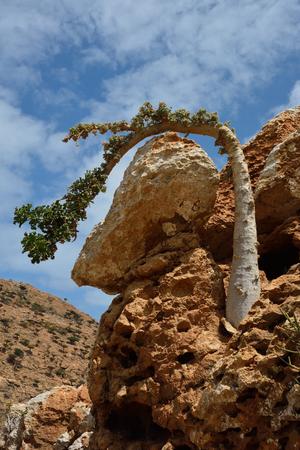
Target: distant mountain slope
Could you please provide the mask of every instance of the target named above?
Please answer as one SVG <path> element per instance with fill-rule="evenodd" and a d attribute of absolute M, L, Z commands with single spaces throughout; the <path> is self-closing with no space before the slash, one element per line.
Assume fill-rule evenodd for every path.
<path fill-rule="evenodd" d="M 0 279 L 0 423 L 2 422 L 6 411 L 10 404 L 30 398 L 54 386 L 65 384 L 79 385 L 84 380 L 90 351 L 95 339 L 97 327 L 97 322 L 89 316 L 59 298 L 39 290 L 28 284 L 20 282 Z"/>

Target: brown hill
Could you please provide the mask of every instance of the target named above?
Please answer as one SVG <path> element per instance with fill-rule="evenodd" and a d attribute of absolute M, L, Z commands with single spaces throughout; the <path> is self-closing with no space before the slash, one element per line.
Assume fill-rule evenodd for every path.
<path fill-rule="evenodd" d="M 71 305 L 57 297 L 41 291 L 28 284 L 0 279 L 0 365 L 1 369 L 0 382 L 0 423 L 2 422 L 7 409 L 11 404 L 28 399 L 54 386 L 64 384 L 79 385 L 84 381 L 91 347 L 94 343 L 97 327 L 97 322 Z"/>

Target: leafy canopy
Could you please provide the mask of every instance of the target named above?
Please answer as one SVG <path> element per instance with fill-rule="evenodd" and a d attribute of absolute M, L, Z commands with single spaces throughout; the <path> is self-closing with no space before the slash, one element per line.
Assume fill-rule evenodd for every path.
<path fill-rule="evenodd" d="M 110 133 L 108 141 L 102 143 L 104 151 L 104 161 L 99 167 L 86 171 L 85 175 L 72 183 L 63 197 L 49 205 L 43 205 L 35 207 L 29 203 L 15 209 L 14 218 L 14 224 L 21 226 L 27 222 L 31 229 L 30 233 L 25 232 L 22 241 L 23 253 L 27 251 L 32 263 L 37 263 L 54 257 L 58 243 L 62 243 L 76 239 L 78 223 L 86 219 L 86 210 L 100 192 L 105 192 L 106 179 L 113 168 L 125 153 L 131 148 L 146 137 L 172 130 L 185 133 L 196 133 L 210 135 L 218 139 L 220 128 L 224 125 L 229 127 L 228 123 L 223 124 L 219 121 L 217 112 L 209 113 L 204 108 L 193 114 L 184 109 L 180 109 L 173 111 L 164 103 L 159 103 L 157 110 L 148 101 L 141 106 L 137 115 L 132 118 L 131 122 L 123 121 L 102 123 L 80 124 L 70 129 L 69 133 L 62 141 L 67 142 L 71 140 L 76 142 L 80 139 L 85 139 L 91 134 L 95 135 Z"/>

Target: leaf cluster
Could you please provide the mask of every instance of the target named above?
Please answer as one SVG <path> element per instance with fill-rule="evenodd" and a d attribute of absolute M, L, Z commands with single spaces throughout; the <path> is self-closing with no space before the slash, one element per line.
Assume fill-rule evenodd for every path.
<path fill-rule="evenodd" d="M 86 210 L 98 193 L 105 191 L 105 184 L 106 178 L 102 167 L 98 167 L 85 173 L 84 177 L 78 179 L 70 186 L 66 194 L 59 200 L 54 201 L 52 204 L 33 207 L 32 204 L 27 204 L 15 209 L 14 218 L 14 224 L 21 226 L 27 222 L 32 230 L 31 232 L 25 232 L 22 241 L 23 253 L 27 251 L 32 263 L 37 263 L 49 259 L 53 259 L 57 248 L 57 244 L 67 242 L 76 239 L 77 233 L 77 228 L 79 221 L 86 219 Z"/>

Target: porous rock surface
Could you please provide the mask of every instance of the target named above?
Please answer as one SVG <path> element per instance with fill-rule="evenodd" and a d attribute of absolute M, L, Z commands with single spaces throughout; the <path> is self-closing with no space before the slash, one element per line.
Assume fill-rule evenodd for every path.
<path fill-rule="evenodd" d="M 299 430 L 300 386 L 296 381 L 297 371 L 287 364 L 288 349 L 291 334 L 288 321 L 282 312 L 300 317 L 300 263 L 291 272 L 265 284 L 261 299 L 238 331 L 231 337 L 220 324 L 224 309 L 224 293 L 221 271 L 204 249 L 194 249 L 184 256 L 180 265 L 162 277 L 157 285 L 149 280 L 137 281 L 129 286 L 122 296 L 116 298 L 102 319 L 91 363 L 89 387 L 94 409 L 96 426 L 91 438 L 91 449 L 129 450 L 222 449 L 250 450 L 299 449 L 300 435 Z M 299 355 L 291 354 L 294 366 L 300 365 Z"/>
<path fill-rule="evenodd" d="M 122 296 L 117 297 L 102 318 L 96 343 L 92 358 L 89 383 L 96 416 L 97 430 L 94 435 L 93 448 L 102 449 L 140 448 L 159 449 L 172 432 L 177 433 L 178 445 L 185 442 L 185 436 L 192 424 L 189 411 L 195 400 L 198 390 L 205 382 L 211 369 L 220 356 L 227 339 L 219 333 L 219 320 L 224 314 L 224 300 L 225 296 L 221 271 L 205 249 L 196 248 L 183 255 L 175 269 L 162 276 L 158 283 L 148 280 L 135 281 L 128 286 Z M 145 439 L 144 448 L 140 443 Z"/>
<path fill-rule="evenodd" d="M 54 388 L 39 395 L 24 403 L 15 404 L 11 408 L 6 420 L 5 426 L 0 435 L 0 450 L 31 450 L 39 448 L 45 450 L 65 450 L 63 449 L 76 450 L 87 449 L 89 444 L 89 438 L 94 425 L 94 420 L 90 412 L 91 404 L 86 385 L 83 385 L 78 388 L 70 386 L 62 386 Z"/>
<path fill-rule="evenodd" d="M 232 190 L 230 172 L 227 167 L 223 172 L 214 213 L 206 224 L 199 224 L 196 217 L 190 227 L 181 230 L 175 235 L 163 239 L 130 268 L 131 277 L 124 278 L 126 285 L 102 318 L 91 360 L 88 385 L 94 408 L 96 426 L 90 442 L 91 450 L 144 450 L 232 449 L 237 450 L 283 450 L 300 449 L 299 419 L 300 397 L 297 373 L 300 362 L 298 353 L 294 353 L 299 337 L 295 335 L 289 317 L 300 316 L 299 214 L 292 210 L 264 233 L 260 232 L 261 275 L 263 288 L 261 297 L 236 332 L 224 327 L 225 294 L 228 278 L 233 226 Z M 300 124 L 300 107 L 280 114 L 266 125 L 262 130 L 245 148 L 253 184 L 255 185 L 269 153 L 274 147 L 294 133 Z M 282 173 L 288 173 L 288 166 L 283 162 Z M 292 195 L 287 189 L 287 199 Z"/>
<path fill-rule="evenodd" d="M 272 230 L 277 225 L 281 223 L 286 219 L 300 212 L 300 131 L 292 134 L 281 143 L 274 147 L 268 156 L 264 167 L 258 179 L 255 192 L 256 206 L 256 216 L 259 223 L 259 228 L 260 232 L 264 232 Z"/>
<path fill-rule="evenodd" d="M 123 180 L 115 194 L 112 206 L 103 224 L 96 226 L 87 240 L 75 265 L 72 274 L 73 279 L 80 285 L 90 285 L 98 287 L 109 293 L 118 293 L 124 285 L 124 278 L 129 270 L 154 247 L 166 237 L 177 234 L 187 224 L 197 217 L 201 224 L 208 216 L 213 208 L 219 177 L 214 164 L 204 151 L 192 140 L 180 138 L 176 133 L 166 133 L 165 135 L 151 140 L 138 150 L 133 160 L 126 171 Z"/>
<path fill-rule="evenodd" d="M 234 203 L 233 186 L 230 166 L 227 164 L 220 174 L 220 180 L 213 212 L 204 227 L 200 223 L 198 230 L 204 244 L 208 245 L 216 261 L 221 261 L 226 258 L 230 258 L 232 254 L 232 245 L 234 221 Z M 259 177 L 265 165 L 267 157 L 274 148 L 290 137 L 300 129 L 300 106 L 281 112 L 263 126 L 261 130 L 247 143 L 243 147 L 244 154 L 248 163 L 249 171 L 253 189 L 255 190 Z M 258 236 L 259 242 L 261 239 L 260 233 L 264 233 L 261 229 L 261 224 L 265 227 L 266 221 L 257 217 Z M 256 211 L 261 211 L 260 201 L 257 197 L 256 204 Z M 273 197 L 275 204 L 274 213 L 276 216 L 276 207 L 280 206 Z M 291 167 L 288 162 L 287 168 L 290 172 Z M 289 197 L 289 192 L 285 198 L 285 202 Z M 295 163 L 299 169 L 299 164 Z M 271 228 L 266 231 L 270 232 Z M 283 172 L 281 168 L 281 176 Z"/>

